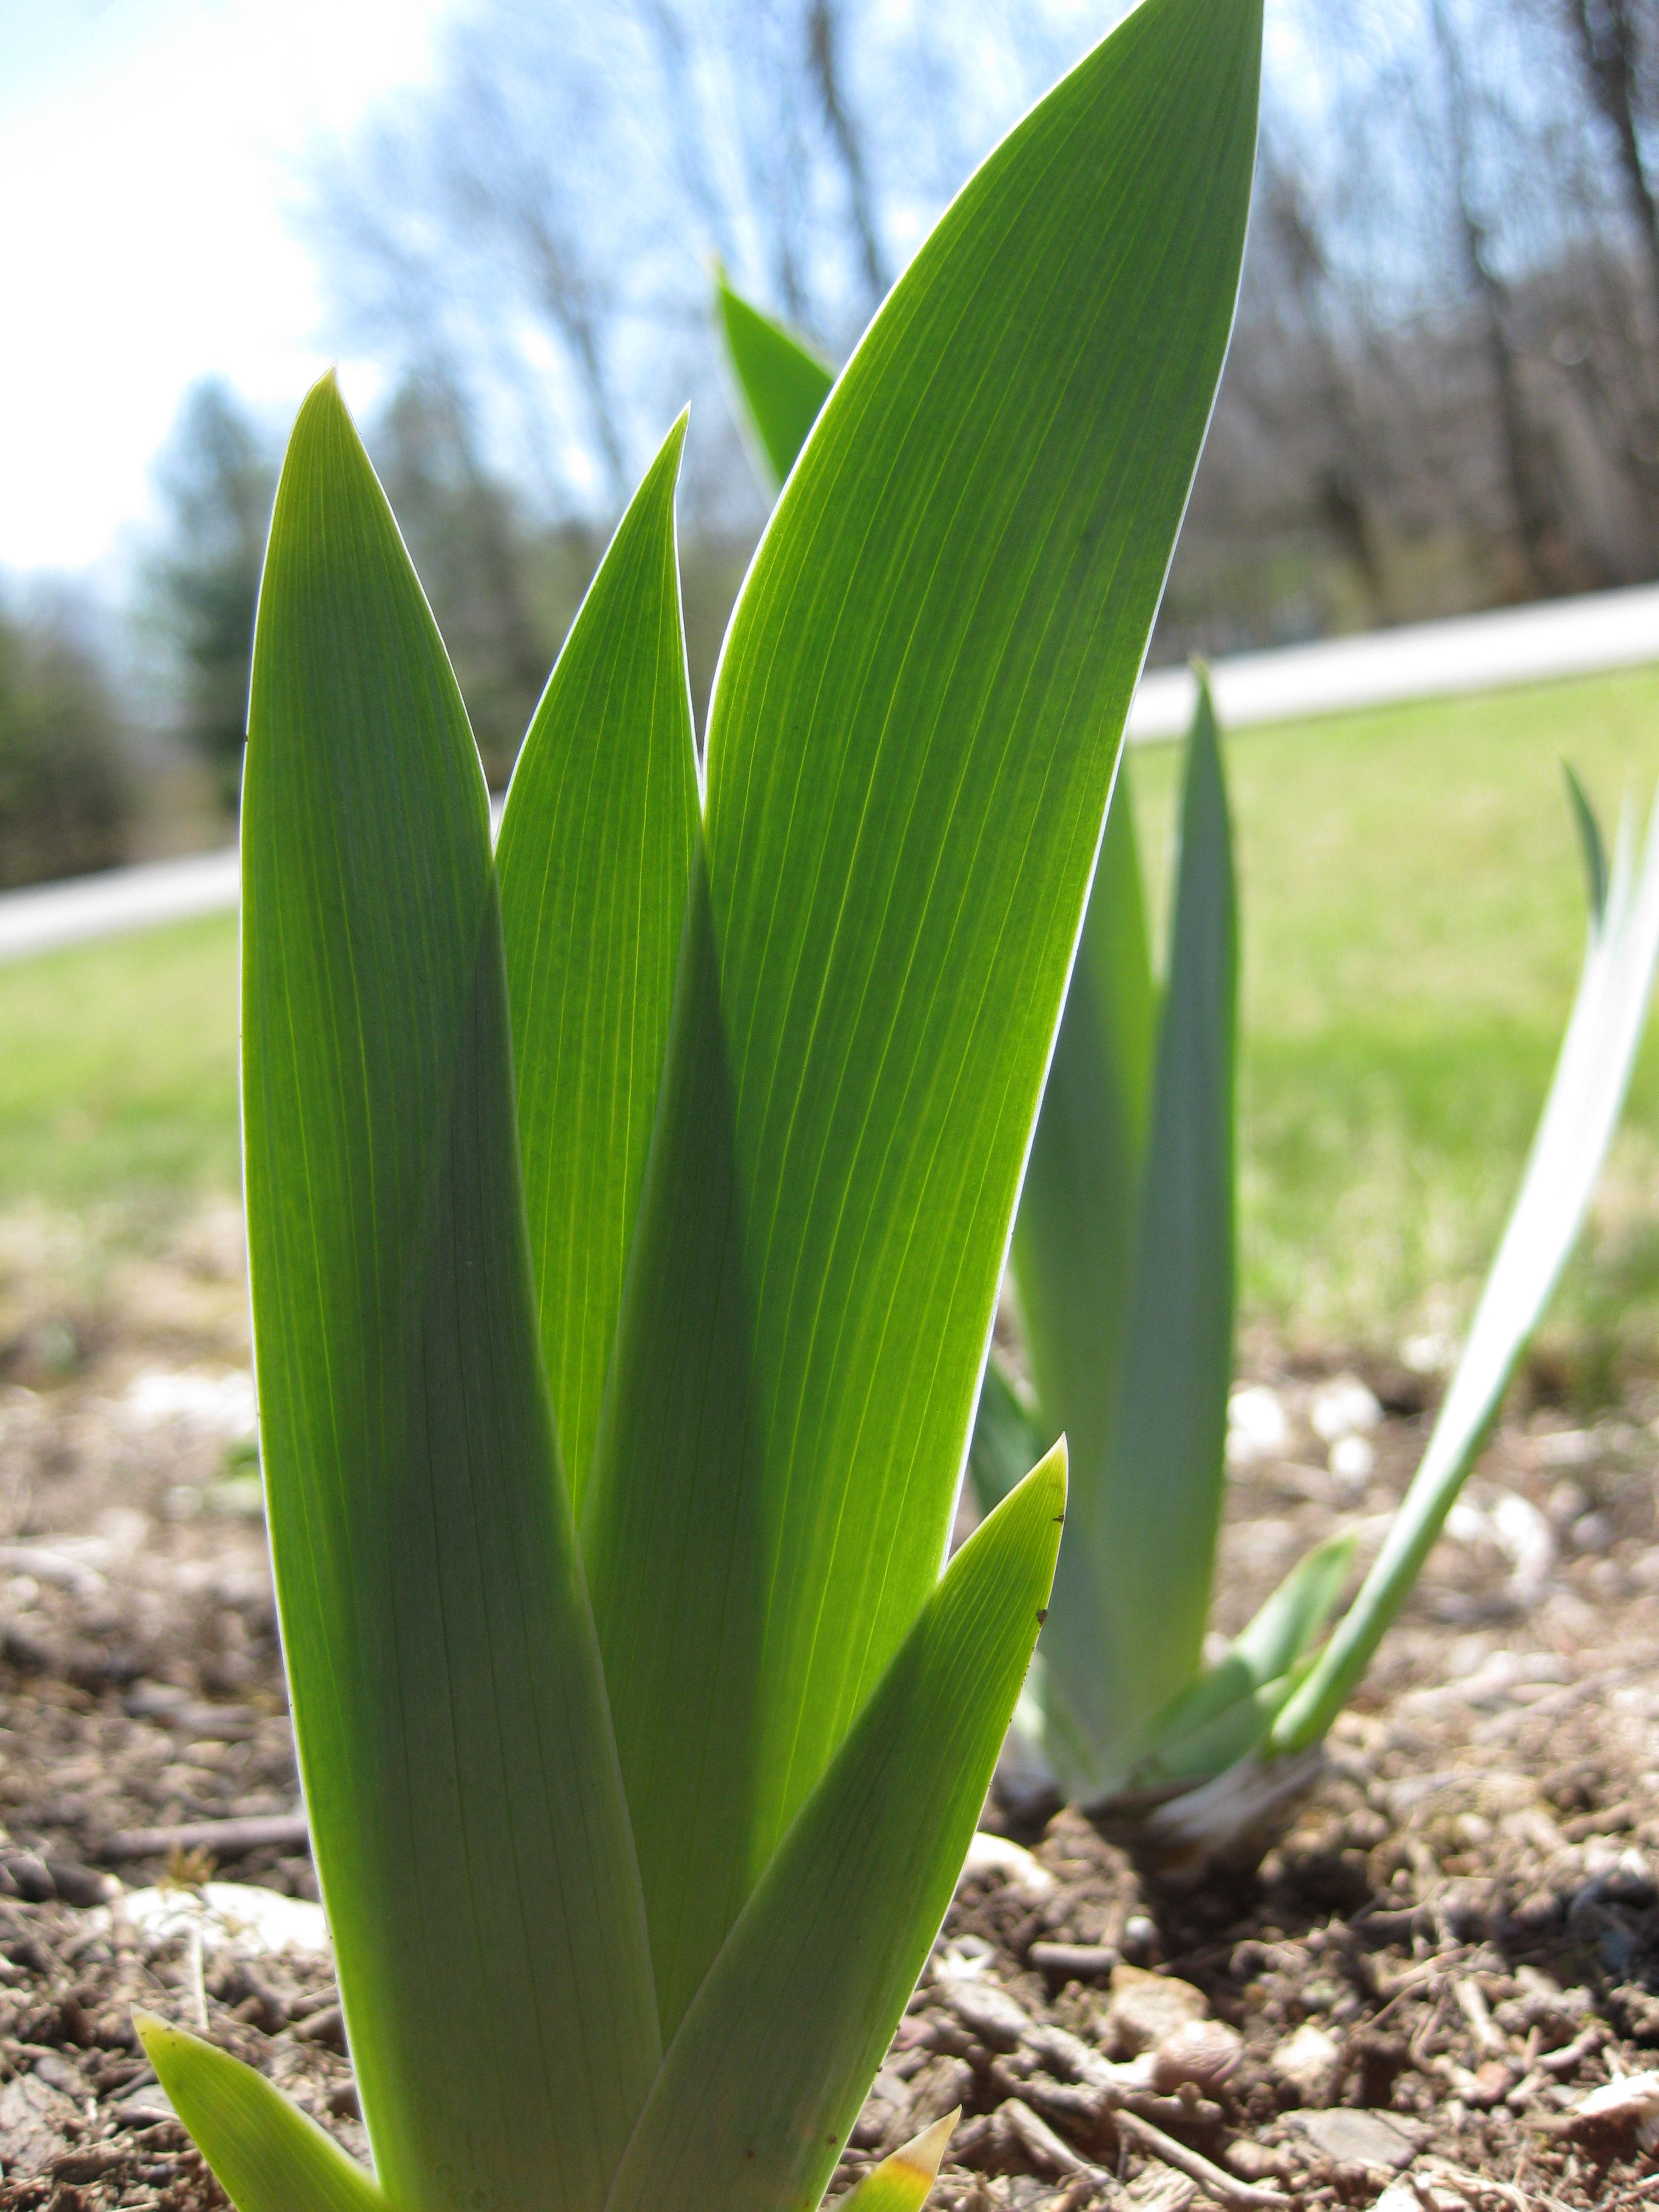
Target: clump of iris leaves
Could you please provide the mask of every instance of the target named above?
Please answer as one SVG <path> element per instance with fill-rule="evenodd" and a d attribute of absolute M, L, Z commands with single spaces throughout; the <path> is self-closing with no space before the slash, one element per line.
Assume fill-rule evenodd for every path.
<path fill-rule="evenodd" d="M 1094 873 L 1127 714 L 1214 396 L 1236 300 L 1255 142 L 1261 0 L 1146 0 L 988 158 L 929 236 L 808 428 L 730 623 L 700 763 L 688 696 L 672 513 L 684 421 L 675 425 L 619 526 L 532 722 L 492 852 L 484 780 L 451 670 L 387 505 L 331 380 L 302 407 L 283 472 L 259 601 L 242 814 L 245 1165 L 264 1473 L 296 1745 L 374 2172 L 354 2163 L 258 2073 L 152 2017 L 140 2026 L 159 2077 L 240 2212 L 814 2212 L 944 1914 L 1047 1613 L 1066 1509 L 1066 1445 L 1042 1449 L 944 1566 L 1004 1260 Z M 941 2126 L 860 2182 L 858 2212 L 915 2212 L 938 2168 Z"/>

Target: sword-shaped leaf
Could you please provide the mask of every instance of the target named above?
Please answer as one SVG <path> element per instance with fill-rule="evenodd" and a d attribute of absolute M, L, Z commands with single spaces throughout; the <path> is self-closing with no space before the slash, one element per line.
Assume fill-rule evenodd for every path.
<path fill-rule="evenodd" d="M 1046 1445 L 1030 1397 L 1006 1370 L 994 1351 L 987 1364 L 970 1443 L 969 1473 L 981 1513 L 988 1512 L 1006 1497 L 1041 1455 Z"/>
<path fill-rule="evenodd" d="M 1042 1421 L 1089 1439 L 1092 1466 L 1117 1399 L 1124 1328 L 1131 1299 L 1158 1018 L 1127 762 L 1120 763 L 1090 902 L 1020 1197 L 1012 1249 L 1021 1317 Z"/>
<path fill-rule="evenodd" d="M 727 286 L 722 276 L 717 283 L 717 307 L 725 348 L 749 428 L 755 464 L 769 489 L 775 491 L 786 478 L 832 386 L 834 373 L 794 335 L 748 303 Z"/>
<path fill-rule="evenodd" d="M 281 481 L 261 592 L 242 823 L 244 1101 L 249 1247 L 269 1521 L 300 1763 L 365 2120 L 381 2182 L 402 2212 L 455 2212 L 468 2203 L 598 2208 L 657 2065 L 655 2011 L 635 1864 L 539 1352 L 520 1177 L 499 907 L 482 771 L 447 660 L 382 493 L 330 379 L 301 409 Z"/>
<path fill-rule="evenodd" d="M 685 426 L 682 416 L 635 496 L 584 600 L 533 720 L 508 791 L 497 852 L 516 1069 L 519 1128 L 544 1351 L 573 1505 L 579 1511 L 611 1356 L 661 1072 L 700 808 L 674 537 L 674 489 Z"/>
<path fill-rule="evenodd" d="M 1639 875 L 1628 817 L 1622 819 L 1611 872 L 1598 870 L 1601 839 L 1575 781 L 1571 795 L 1587 855 L 1592 908 L 1589 938 L 1575 1003 L 1522 1182 L 1474 1315 L 1466 1345 L 1422 1461 L 1370 1573 L 1314 1668 L 1279 1716 L 1269 1740 L 1273 1752 L 1295 1752 L 1318 1744 L 1355 1686 L 1431 1549 L 1576 1240 L 1621 1109 L 1659 963 L 1659 800 L 1653 807 Z"/>
<path fill-rule="evenodd" d="M 238 2212 L 392 2212 L 388 2200 L 374 2180 L 266 2079 L 247 2065 L 150 2014 L 138 2013 L 134 2021 L 146 2053 L 175 2112 L 200 2149 Z"/>
<path fill-rule="evenodd" d="M 1261 0 L 1148 0 L 994 152 L 947 211 L 843 370 L 781 495 L 733 616 L 710 714 L 703 915 L 683 979 L 605 1415 L 584 1502 L 583 1540 L 641 1863 L 665 2033 L 679 2020 L 738 1909 L 933 1587 L 951 1518 L 1012 1216 L 1133 690 L 1207 418 L 1230 329 L 1255 146 Z"/>
<path fill-rule="evenodd" d="M 1198 1678 L 1222 1496 L 1233 1323 L 1237 912 L 1230 828 L 1215 722 L 1206 686 L 1201 684 L 1186 767 L 1180 862 L 1128 1294 L 1122 1309 L 1114 1389 L 1103 1394 L 1087 1360 L 1086 1308 L 1066 1315 L 1077 1348 L 1039 1376 L 1044 1416 L 1068 1431 L 1076 1472 L 1074 1502 L 1056 1580 L 1054 1616 L 1043 1644 L 1047 1686 L 1063 1693 L 1068 1721 L 1054 1752 L 1062 1781 L 1086 1801 L 1109 1782 L 1154 1715 Z M 1093 1750 L 1092 1771 L 1076 1766 L 1072 1751 L 1079 1730 Z M 1051 1260 L 1060 1223 L 1057 1206 L 1048 1249 Z M 1112 1358 L 1107 1333 L 1097 1368 Z"/>
<path fill-rule="evenodd" d="M 680 2025 L 619 2172 L 607 2212 L 659 2212 L 667 2205 L 731 2212 L 814 2212 L 948 1906 L 1043 1615 L 1066 1506 L 1065 1446 L 1060 1443 L 957 1553 L 752 1893 Z"/>

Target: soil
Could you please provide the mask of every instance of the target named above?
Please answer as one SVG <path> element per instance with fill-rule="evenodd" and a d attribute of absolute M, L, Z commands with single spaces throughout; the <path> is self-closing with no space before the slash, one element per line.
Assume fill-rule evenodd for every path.
<path fill-rule="evenodd" d="M 1028 1843 L 966 1877 L 833 2186 L 957 2104 L 963 2113 L 933 2201 L 951 2212 L 1353 2205 L 1395 2212 L 1659 2206 L 1659 1390 L 1637 1382 L 1592 1420 L 1573 1416 L 1540 1370 L 1522 1390 L 1355 1706 L 1334 1731 L 1325 1771 L 1258 1871 L 1183 1883 L 1161 1876 L 1072 1813 L 1035 1832 L 993 1802 L 986 1823 Z M 310 1859 L 293 1835 L 243 1848 L 298 1804 L 250 1434 L 246 1304 L 234 1210 L 191 1221 L 161 1251 L 87 1273 L 38 1224 L 0 1226 L 0 2211 L 206 2210 L 223 2202 L 153 2080 L 130 2027 L 135 2002 L 191 2022 L 270 2075 L 357 2154 L 364 2150 L 326 1954 L 242 1956 L 137 1929 L 117 1903 L 124 1891 L 216 1878 L 315 1897 Z M 1218 1589 L 1218 1628 L 1235 1629 L 1297 1554 L 1341 1522 L 1373 1546 L 1422 1449 L 1437 1377 L 1383 1361 L 1297 1358 L 1260 1340 L 1249 1346 L 1249 1380 L 1271 1394 L 1241 1431 Z"/>

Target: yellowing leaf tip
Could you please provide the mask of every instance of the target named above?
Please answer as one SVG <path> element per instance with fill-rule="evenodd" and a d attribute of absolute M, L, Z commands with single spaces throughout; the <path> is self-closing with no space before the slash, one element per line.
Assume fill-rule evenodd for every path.
<path fill-rule="evenodd" d="M 891 2154 L 895 2163 L 908 2167 L 925 2179 L 929 2188 L 936 2179 L 951 2136 L 961 2116 L 960 2105 Z"/>

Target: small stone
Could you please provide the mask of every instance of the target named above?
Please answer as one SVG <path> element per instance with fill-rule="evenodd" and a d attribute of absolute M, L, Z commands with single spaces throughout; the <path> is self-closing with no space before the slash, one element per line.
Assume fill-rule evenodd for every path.
<path fill-rule="evenodd" d="M 1134 2212 L 1187 2212 L 1200 2201 L 1197 2185 L 1184 2174 L 1156 2166 L 1151 2166 L 1122 2191 L 1121 2201 Z"/>
<path fill-rule="evenodd" d="M 1423 2212 L 1417 2191 L 1407 2182 L 1395 2182 L 1388 2185 L 1375 2203 L 1372 2212 Z"/>
<path fill-rule="evenodd" d="M 1056 1879 L 1030 1851 L 1010 1838 L 979 1831 L 971 1840 L 963 1869 L 962 1881 L 1000 1874 L 1011 1885 L 1034 1897 L 1046 1896 L 1056 1888 Z"/>
<path fill-rule="evenodd" d="M 1587 1511 L 1573 1521 L 1570 1532 L 1573 1544 L 1580 1553 L 1601 1554 L 1610 1550 L 1615 1539 L 1615 1531 L 1610 1517 L 1598 1511 Z"/>
<path fill-rule="evenodd" d="M 854 2149 L 874 2151 L 890 2134 L 898 2132 L 898 2124 L 908 2119 L 908 2085 L 884 2067 L 875 2077 L 848 2140 Z"/>
<path fill-rule="evenodd" d="M 1289 2182 L 1295 2169 L 1284 2150 L 1262 2144 L 1248 2136 L 1241 2136 L 1228 2145 L 1222 2154 L 1224 2166 L 1239 2179 L 1249 2184 Z"/>
<path fill-rule="evenodd" d="M 1554 1925 L 1561 1917 L 1565 1910 L 1564 1900 L 1554 1892 L 1547 1888 L 1540 1888 L 1530 1893 L 1515 1907 L 1511 1917 L 1514 1926 L 1523 1934 L 1541 1933 Z"/>
<path fill-rule="evenodd" d="M 49 1902 L 56 1894 L 55 1885 L 44 1861 L 33 1852 L 15 1848 L 7 1850 L 1 1861 L 9 1879 L 12 1892 L 28 1903 Z"/>
<path fill-rule="evenodd" d="M 77 1908 L 91 1908 L 107 1902 L 121 1894 L 121 1885 L 113 1876 L 85 1867 L 76 1863 L 56 1859 L 43 1862 L 60 1901 Z"/>
<path fill-rule="evenodd" d="M 76 2101 L 35 2073 L 20 2074 L 0 2087 L 0 2136 L 9 2174 L 25 2176 L 46 2170 L 52 2156 L 64 2148 L 65 2121 L 74 2122 L 81 2118 Z"/>
<path fill-rule="evenodd" d="M 1206 2019 L 1209 2008 L 1203 1993 L 1188 1983 L 1125 1964 L 1115 1970 L 1103 2023 L 1109 2040 L 1121 2055 L 1133 2057 L 1161 2045 L 1186 2024 Z"/>
<path fill-rule="evenodd" d="M 1330 1447 L 1328 1461 L 1328 1470 L 1334 1480 L 1346 1487 L 1358 1489 L 1368 1481 L 1375 1469 L 1376 1457 L 1374 1449 L 1366 1437 L 1355 1432 L 1339 1437 Z"/>
<path fill-rule="evenodd" d="M 1031 2026 L 1030 2017 L 1012 1996 L 998 1984 L 983 1978 L 947 1981 L 944 1985 L 944 1999 L 962 2025 L 992 2051 L 1013 2051 Z"/>
<path fill-rule="evenodd" d="M 1582 1486 L 1570 1478 L 1563 1478 L 1553 1486 L 1547 1501 L 1547 1510 L 1550 1517 L 1558 1526 L 1566 1527 L 1591 1510 L 1591 1499 Z"/>
<path fill-rule="evenodd" d="M 975 2079 L 972 2068 L 960 2057 L 936 2052 L 908 2081 L 908 2108 L 901 2130 L 889 2136 L 885 2148 L 896 2148 L 901 2142 L 969 2102 Z"/>
<path fill-rule="evenodd" d="M 1275 1391 L 1262 1384 L 1237 1389 L 1229 1399 L 1226 1455 L 1229 1464 L 1239 1468 L 1283 1454 L 1290 1444 L 1290 1425 L 1282 1401 Z"/>
<path fill-rule="evenodd" d="M 1504 2059 L 1493 2057 L 1484 2061 L 1475 2069 L 1473 2090 L 1469 2093 L 1469 2101 L 1479 2108 L 1490 2108 L 1504 2100 L 1517 2079 L 1514 2068 Z"/>
<path fill-rule="evenodd" d="M 1382 2113 L 1339 2106 L 1296 2114 L 1292 2122 L 1321 2154 L 1335 2164 L 1370 2169 L 1403 2169 L 1415 2155 L 1415 2145 L 1401 2128 Z"/>
<path fill-rule="evenodd" d="M 1340 2045 L 1325 2030 L 1310 2021 L 1300 2026 L 1276 2046 L 1269 2059 L 1269 2069 L 1275 2078 L 1298 2095 L 1305 2105 L 1320 2106 L 1334 2089 L 1341 2060 Z"/>
<path fill-rule="evenodd" d="M 1374 1430 L 1382 1423 L 1382 1409 L 1375 1395 L 1360 1379 L 1346 1375 L 1327 1384 L 1315 1394 L 1310 1407 L 1310 1421 L 1316 1434 L 1328 1444 L 1335 1444 L 1340 1439 Z"/>
<path fill-rule="evenodd" d="M 1156 2045 L 1152 2068 L 1152 2086 L 1158 2093 L 1170 2095 L 1189 2082 L 1209 2094 L 1217 2092 L 1236 2069 L 1243 2052 L 1243 2039 L 1236 2030 L 1223 2021 L 1208 2019 L 1186 2019 Z"/>
<path fill-rule="evenodd" d="M 1149 1915 L 1138 1912 L 1130 1914 L 1125 1921 L 1121 1935 L 1121 1947 L 1127 1955 L 1144 1956 L 1152 1952 L 1156 1945 L 1158 1932 L 1155 1923 Z"/>
<path fill-rule="evenodd" d="M 1659 2142 L 1659 2073 L 1652 2070 L 1620 2077 L 1594 2088 L 1577 2100 L 1572 2111 L 1577 2122 L 1633 2130 L 1643 2148 L 1650 2153 Z"/>

